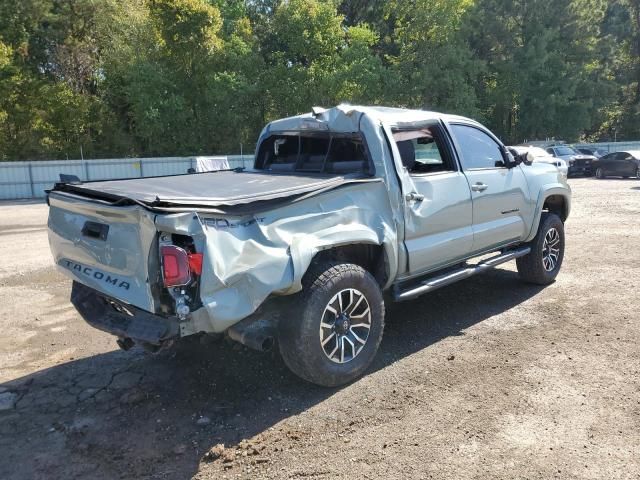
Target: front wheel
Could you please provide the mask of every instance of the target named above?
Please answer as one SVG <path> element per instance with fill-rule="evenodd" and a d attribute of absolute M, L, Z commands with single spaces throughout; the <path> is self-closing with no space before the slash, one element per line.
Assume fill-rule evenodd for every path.
<path fill-rule="evenodd" d="M 304 288 L 298 309 L 292 308 L 291 313 L 281 320 L 279 327 L 279 348 L 286 365 L 297 375 L 310 382 L 329 387 L 345 384 L 361 375 L 373 361 L 382 337 L 384 325 L 384 303 L 379 285 L 370 273 L 358 265 L 334 262 L 326 262 L 310 268 L 303 281 Z"/>
<path fill-rule="evenodd" d="M 595 175 L 597 179 L 604 179 L 605 177 L 603 169 L 600 167 L 598 167 Z"/>
<path fill-rule="evenodd" d="M 558 274 L 561 267 L 564 255 L 565 240 L 564 231 L 564 225 L 561 219 L 555 214 L 546 212 L 542 214 L 537 234 L 530 243 L 531 252 L 523 257 L 518 258 L 516 262 L 519 275 L 523 280 L 540 285 L 547 285 L 553 282 Z"/>

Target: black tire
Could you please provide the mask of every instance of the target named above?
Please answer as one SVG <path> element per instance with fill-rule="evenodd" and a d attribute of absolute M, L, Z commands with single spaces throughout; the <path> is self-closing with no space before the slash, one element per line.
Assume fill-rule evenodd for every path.
<path fill-rule="evenodd" d="M 604 173 L 604 170 L 600 167 L 599 166 L 596 170 L 595 175 L 597 179 L 605 179 L 606 177 Z"/>
<path fill-rule="evenodd" d="M 280 320 L 278 339 L 280 351 L 285 363 L 291 371 L 303 379 L 321 386 L 331 387 L 345 384 L 360 376 L 373 361 L 383 335 L 384 323 L 384 304 L 381 289 L 372 275 L 358 265 L 327 261 L 310 267 L 303 280 L 303 291 L 291 313 Z M 331 360 L 321 344 L 321 322 L 328 324 L 326 308 L 338 294 L 352 288 L 367 300 L 370 311 L 370 327 L 364 345 L 358 350 L 352 350 L 352 359 L 344 363 L 337 363 Z M 341 335 L 336 334 L 334 338 L 337 346 Z M 338 323 L 338 316 L 334 316 L 336 326 Z M 355 307 L 351 313 L 355 315 Z M 334 330 L 328 330 L 328 335 Z"/>
<path fill-rule="evenodd" d="M 564 225 L 562 221 L 558 215 L 551 213 L 543 212 L 540 222 L 537 234 L 529 244 L 531 248 L 531 252 L 525 256 L 521 257 L 516 260 L 518 273 L 524 281 L 540 285 L 547 285 L 553 282 L 558 274 L 563 261 L 565 244 Z M 559 240 L 557 247 L 558 251 L 552 269 L 549 259 L 551 253 L 548 246 L 545 246 L 545 239 L 556 238 L 552 231 L 557 232 Z"/>

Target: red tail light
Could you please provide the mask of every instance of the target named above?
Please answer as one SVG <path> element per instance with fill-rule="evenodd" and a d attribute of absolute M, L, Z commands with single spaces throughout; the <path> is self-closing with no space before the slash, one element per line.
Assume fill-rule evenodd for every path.
<path fill-rule="evenodd" d="M 188 253 L 188 262 L 190 269 L 193 273 L 197 275 L 201 275 L 202 271 L 202 267 L 203 255 L 202 253 Z"/>
<path fill-rule="evenodd" d="M 161 247 L 162 268 L 164 283 L 167 287 L 187 285 L 191 280 L 191 271 L 189 261 L 189 256 L 185 250 L 179 247 L 172 245 L 166 245 Z"/>

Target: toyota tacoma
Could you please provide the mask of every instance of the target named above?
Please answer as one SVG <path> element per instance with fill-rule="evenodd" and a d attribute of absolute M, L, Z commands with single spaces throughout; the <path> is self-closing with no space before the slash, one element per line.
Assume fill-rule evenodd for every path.
<path fill-rule="evenodd" d="M 57 267 L 73 280 L 71 301 L 88 324 L 117 336 L 119 345 L 125 349 L 137 343 L 153 350 L 170 344 L 179 338 L 199 334 L 223 334 L 249 347 L 266 350 L 276 343 L 287 366 L 303 379 L 325 386 L 341 385 L 361 375 L 372 362 L 383 336 L 385 301 L 406 301 L 515 259 L 521 279 L 542 285 L 554 282 L 562 263 L 565 243 L 564 224 L 570 212 L 571 194 L 565 178 L 554 165 L 542 163 L 525 164 L 511 155 L 499 139 L 479 123 L 463 117 L 418 110 L 342 105 L 268 123 L 258 139 L 253 168 L 149 178 L 83 182 L 67 177 L 48 192 L 50 245 Z"/>

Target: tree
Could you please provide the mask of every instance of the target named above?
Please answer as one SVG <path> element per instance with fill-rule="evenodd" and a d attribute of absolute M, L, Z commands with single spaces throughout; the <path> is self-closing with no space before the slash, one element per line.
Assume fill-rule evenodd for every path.
<path fill-rule="evenodd" d="M 637 137 L 640 130 L 640 0 L 558 0 L 386 0 L 127 0 L 6 0 L 0 3 L 0 159 L 60 158 L 86 156 L 170 155 L 237 152 L 242 145 L 249 150 L 264 123 L 278 117 L 306 112 L 314 105 L 329 106 L 344 102 L 425 108 L 468 115 L 483 120 L 507 141 L 551 137 L 600 139 Z"/>
<path fill-rule="evenodd" d="M 481 0 L 469 11 L 466 21 L 469 42 L 473 47 L 475 55 L 486 63 L 486 71 L 483 80 L 478 86 L 478 97 L 482 99 L 481 107 L 490 126 L 508 141 L 520 141 L 553 137 L 574 140 L 585 130 L 592 128 L 603 100 L 609 95 L 606 79 L 602 72 L 595 47 L 598 35 L 598 24 L 604 12 L 604 2 L 593 0 L 548 2 L 544 0 L 532 0 L 508 2 L 503 0 Z"/>
<path fill-rule="evenodd" d="M 292 0 L 277 7 L 273 17 L 271 35 L 264 43 L 272 47 L 265 54 L 266 68 L 262 77 L 269 103 L 267 107 L 267 119 L 310 111 L 312 105 L 333 105 L 344 101 L 357 102 L 380 102 L 383 90 L 384 72 L 380 59 L 371 50 L 378 37 L 366 24 L 349 27 L 344 26 L 344 17 L 336 13 L 336 5 L 332 2 Z"/>
<path fill-rule="evenodd" d="M 400 81 L 394 95 L 398 103 L 415 108 L 422 108 L 445 111 L 473 116 L 477 114 L 474 83 L 483 65 L 472 58 L 471 51 L 460 31 L 463 16 L 472 4 L 467 0 L 445 1 L 413 0 L 398 0 L 387 3 L 385 13 L 387 17 L 395 16 L 396 22 L 393 34 L 397 46 L 398 54 L 389 58 Z"/>

